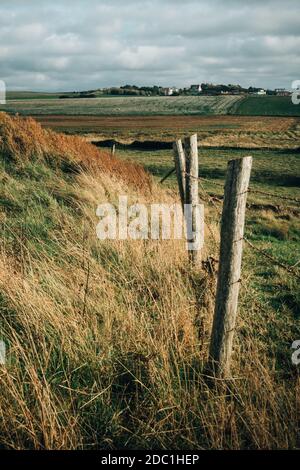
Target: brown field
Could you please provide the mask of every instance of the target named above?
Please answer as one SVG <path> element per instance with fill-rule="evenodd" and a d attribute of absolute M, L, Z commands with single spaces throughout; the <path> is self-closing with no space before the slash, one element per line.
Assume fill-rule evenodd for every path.
<path fill-rule="evenodd" d="M 135 141 L 141 141 L 150 140 L 164 142 L 171 142 L 176 138 L 195 132 L 199 134 L 202 145 L 210 147 L 219 146 L 232 147 L 281 148 L 298 148 L 300 144 L 300 118 L 294 117 L 268 117 L 246 116 L 116 116 L 80 116 L 42 115 L 34 117 L 45 127 L 73 134 L 82 134 L 90 141 L 100 141 L 108 139 L 114 139 L 120 143 L 129 144 Z"/>

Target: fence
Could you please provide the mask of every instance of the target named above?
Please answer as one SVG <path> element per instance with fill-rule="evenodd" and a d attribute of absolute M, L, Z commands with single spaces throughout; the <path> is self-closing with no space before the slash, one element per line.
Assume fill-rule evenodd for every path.
<path fill-rule="evenodd" d="M 222 213 L 217 206 L 217 202 L 222 202 L 208 194 L 203 187 L 202 182 L 211 181 L 199 176 L 198 152 L 197 135 L 195 134 L 184 140 L 184 146 L 181 140 L 176 141 L 173 147 L 175 165 L 161 181 L 162 184 L 171 174 L 176 173 L 181 202 L 183 210 L 187 203 L 192 209 L 193 227 L 194 233 L 189 241 L 194 241 L 197 230 L 201 232 L 199 237 L 204 241 L 204 216 L 198 222 L 195 216 L 196 210 L 199 206 L 199 184 L 205 200 L 213 205 L 221 217 L 221 237 L 217 286 L 214 317 L 210 345 L 210 365 L 216 376 L 225 379 L 230 377 L 230 369 L 233 341 L 236 324 L 239 291 L 241 280 L 241 270 L 243 247 L 243 241 L 257 253 L 263 256 L 276 265 L 298 278 L 300 277 L 296 269 L 300 261 L 293 266 L 286 265 L 268 253 L 257 247 L 244 236 L 245 215 L 248 192 L 298 203 L 297 199 L 253 189 L 249 187 L 252 163 L 252 156 L 229 161 L 227 170 L 225 186 L 219 183 L 212 183 L 224 189 Z M 198 267 L 201 260 L 201 253 L 202 243 L 198 250 L 189 251 L 189 259 L 192 265 Z"/>

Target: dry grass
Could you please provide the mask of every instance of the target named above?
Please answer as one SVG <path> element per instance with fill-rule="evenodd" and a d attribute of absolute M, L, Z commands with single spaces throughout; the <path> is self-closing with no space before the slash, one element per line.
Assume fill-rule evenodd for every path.
<path fill-rule="evenodd" d="M 0 304 L 1 332 L 8 346 L 8 364 L 0 369 L 0 444 L 2 448 L 24 449 L 139 448 L 176 448 L 183 449 L 216 448 L 286 448 L 299 446 L 299 378 L 291 366 L 284 369 L 277 366 L 276 345 L 270 350 L 265 338 L 267 322 L 277 322 L 271 311 L 261 311 L 254 300 L 256 294 L 248 287 L 242 291 L 241 311 L 233 365 L 234 379 L 227 383 L 207 378 L 205 372 L 216 278 L 205 271 L 194 272 L 187 268 L 185 247 L 182 241 L 113 241 L 99 242 L 95 234 L 97 204 L 109 201 L 116 203 L 119 194 L 129 194 L 131 202 L 154 202 L 154 193 L 128 187 L 128 182 L 116 177 L 113 171 L 93 167 L 71 177 L 60 170 L 53 171 L 47 162 L 40 160 L 34 170 L 44 173 L 43 180 L 34 173 L 31 160 L 16 170 L 14 164 L 7 164 L 0 175 L 6 186 L 1 191 L 1 200 L 4 200 L 0 254 Z M 156 188 L 155 203 L 174 200 L 174 192 Z M 205 255 L 214 253 L 217 248 L 207 243 Z M 217 225 L 213 224 L 211 229 L 218 243 Z M 47 224 L 47 234 L 42 233 L 39 223 Z M 252 277 L 251 270 L 244 277 Z"/>
<path fill-rule="evenodd" d="M 81 167 L 87 168 L 91 167 L 100 168 L 103 172 L 112 174 L 120 177 L 128 183 L 146 189 L 151 189 L 151 184 L 150 179 L 141 166 L 130 162 L 122 162 L 113 157 L 108 152 L 101 151 L 91 144 L 86 142 L 83 138 L 60 134 L 47 129 L 43 129 L 39 123 L 31 118 L 11 117 L 4 113 L 0 113 L 0 152 L 4 158 L 20 166 L 29 161 L 45 160 L 52 165 L 59 165 L 70 171 L 75 170 Z"/>

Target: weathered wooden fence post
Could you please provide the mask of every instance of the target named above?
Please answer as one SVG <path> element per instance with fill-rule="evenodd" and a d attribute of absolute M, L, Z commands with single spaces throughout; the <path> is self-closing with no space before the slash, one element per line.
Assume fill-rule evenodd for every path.
<path fill-rule="evenodd" d="M 197 265 L 201 262 L 201 250 L 203 243 L 203 236 L 204 226 L 203 222 L 204 212 L 204 207 L 199 205 L 198 184 L 198 174 L 199 170 L 198 163 L 198 151 L 197 134 L 195 134 L 184 140 L 186 161 L 185 194 L 185 212 L 187 227 L 188 248 L 190 261 L 192 264 Z"/>
<path fill-rule="evenodd" d="M 173 145 L 174 156 L 175 166 L 177 178 L 179 189 L 180 197 L 183 210 L 184 210 L 185 198 L 185 182 L 186 164 L 186 160 L 184 151 L 181 140 L 177 140 Z"/>
<path fill-rule="evenodd" d="M 233 339 L 235 330 L 240 282 L 243 244 L 246 202 L 252 164 L 252 157 L 245 157 L 241 159 L 232 160 L 228 163 L 221 226 L 221 239 L 219 269 L 216 298 L 215 310 L 210 347 L 210 357 L 216 376 L 223 378 L 229 378 Z"/>

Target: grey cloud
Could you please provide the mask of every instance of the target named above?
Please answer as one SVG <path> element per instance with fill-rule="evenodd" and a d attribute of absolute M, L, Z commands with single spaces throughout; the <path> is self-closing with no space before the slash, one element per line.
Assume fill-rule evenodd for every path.
<path fill-rule="evenodd" d="M 299 24 L 300 3 L 295 0 L 287 0 L 283 3 L 278 0 L 253 1 L 231 0 L 224 1 L 218 0 L 203 1 L 187 0 L 147 0 L 89 0 L 58 1 L 38 0 L 2 0 L 0 4 L 0 79 L 4 79 L 10 89 L 62 90 L 87 89 L 111 85 L 119 85 L 125 82 L 141 84 L 172 84 L 182 86 L 195 82 L 209 81 L 260 85 L 265 87 L 284 86 L 289 87 L 291 81 L 298 78 L 300 37 Z"/>

